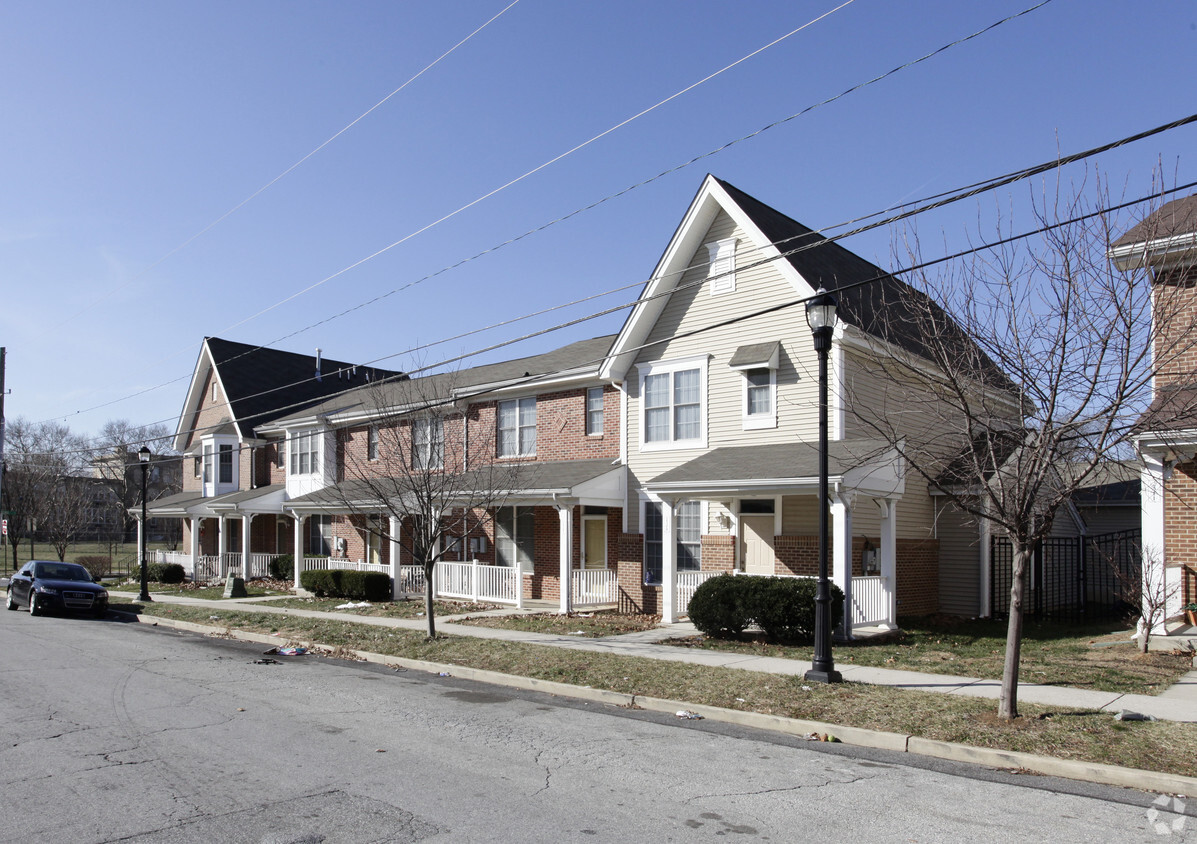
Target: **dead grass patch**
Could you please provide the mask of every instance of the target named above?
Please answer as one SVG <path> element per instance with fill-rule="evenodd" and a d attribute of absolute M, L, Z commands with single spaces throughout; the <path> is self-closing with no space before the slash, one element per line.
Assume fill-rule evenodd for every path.
<path fill-rule="evenodd" d="M 552 613 L 494 616 L 478 616 L 454 620 L 455 624 L 563 635 L 576 635 L 583 638 L 593 638 L 617 635 L 654 629 L 659 625 L 661 617 L 635 614 L 621 614 L 614 611 L 596 611 L 588 613 L 572 613 L 565 615 Z"/>

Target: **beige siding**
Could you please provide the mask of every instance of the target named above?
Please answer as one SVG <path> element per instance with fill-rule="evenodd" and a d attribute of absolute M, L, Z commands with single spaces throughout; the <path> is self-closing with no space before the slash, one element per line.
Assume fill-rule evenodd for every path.
<path fill-rule="evenodd" d="M 942 612 L 972 617 L 980 614 L 980 529 L 976 520 L 949 502 L 943 502 L 937 521 L 937 533 L 939 541 L 939 604 Z"/>

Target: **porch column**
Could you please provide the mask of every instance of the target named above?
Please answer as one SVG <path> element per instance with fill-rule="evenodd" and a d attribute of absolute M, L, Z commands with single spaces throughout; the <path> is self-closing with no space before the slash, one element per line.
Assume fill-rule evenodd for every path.
<path fill-rule="evenodd" d="M 392 601 L 405 596 L 402 587 L 402 574 L 400 562 L 400 521 L 393 516 L 389 516 L 388 535 L 390 575 L 392 579 Z"/>
<path fill-rule="evenodd" d="M 897 589 L 896 566 L 896 509 L 897 499 L 889 498 L 875 500 L 881 511 L 880 530 L 879 567 L 887 600 L 887 617 L 884 626 L 889 629 L 896 629 L 896 595 Z"/>
<path fill-rule="evenodd" d="M 190 536 L 189 547 L 191 559 L 191 577 L 195 581 L 198 570 L 198 558 L 200 554 L 199 532 L 201 520 L 197 517 L 187 517 L 190 524 Z"/>
<path fill-rule="evenodd" d="M 242 516 L 242 577 L 247 583 L 251 577 L 250 551 L 251 545 L 250 538 L 252 521 L 255 516 L 247 513 Z"/>
<path fill-rule="evenodd" d="M 302 570 L 304 553 L 303 536 L 303 530 L 306 519 L 306 517 L 297 512 L 293 513 L 294 519 L 294 552 L 293 556 L 294 574 L 294 587 L 297 592 L 301 589 L 300 580 L 300 574 Z"/>
<path fill-rule="evenodd" d="M 1174 594 L 1168 598 L 1165 611 L 1152 630 L 1152 635 L 1166 635 L 1165 619 L 1181 614 L 1181 568 L 1177 567 L 1169 571 L 1165 566 L 1167 541 L 1165 514 L 1165 499 L 1166 485 L 1173 471 L 1171 463 L 1163 461 L 1159 455 L 1143 454 L 1144 466 L 1141 472 L 1141 540 L 1142 545 L 1141 586 L 1144 601 L 1155 592 L 1175 586 Z"/>
<path fill-rule="evenodd" d="M 851 638 L 853 612 L 852 611 L 852 496 L 841 493 L 832 493 L 830 511 L 832 522 L 831 528 L 833 549 L 832 568 L 833 566 L 832 582 L 840 588 L 844 594 L 843 617 L 839 619 L 844 637 Z"/>
<path fill-rule="evenodd" d="M 568 505 L 557 505 L 559 520 L 559 540 L 560 614 L 567 614 L 571 611 L 572 605 L 572 521 L 573 507 Z"/>
<path fill-rule="evenodd" d="M 218 545 L 219 567 L 219 576 L 223 579 L 227 574 L 226 562 L 227 544 L 227 533 L 225 516 L 223 514 L 218 517 Z"/>
<path fill-rule="evenodd" d="M 679 620 L 677 582 L 676 503 L 672 501 L 663 501 L 661 506 L 662 516 L 662 623 L 675 623 Z"/>

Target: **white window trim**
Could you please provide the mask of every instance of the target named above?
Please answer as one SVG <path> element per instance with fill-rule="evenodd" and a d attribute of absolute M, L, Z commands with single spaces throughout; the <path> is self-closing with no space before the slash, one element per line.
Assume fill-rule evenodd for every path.
<path fill-rule="evenodd" d="M 742 397 L 742 426 L 744 430 L 772 429 L 777 427 L 777 368 L 758 366 L 741 370 Z M 749 371 L 764 369 L 769 372 L 769 385 L 770 408 L 769 413 L 749 414 Z"/>
<path fill-rule="evenodd" d="M 657 584 L 650 584 L 646 583 L 647 569 L 647 554 L 646 511 L 649 503 L 663 507 L 668 506 L 664 500 L 651 493 L 640 492 L 638 496 L 639 500 L 639 518 L 638 525 L 641 538 L 641 581 L 643 585 L 662 586 L 664 582 Z M 709 529 L 709 502 L 701 499 L 688 499 L 688 501 L 696 501 L 699 505 L 699 541 L 701 549 L 701 538 Z M 675 523 L 675 544 L 676 542 L 676 521 Z M 662 571 L 662 582 L 664 577 Z"/>
<path fill-rule="evenodd" d="M 321 475 L 323 462 L 323 432 L 317 428 L 300 431 L 295 431 L 288 434 L 287 453 L 288 466 L 287 471 L 287 477 L 305 477 Z M 300 456 L 305 453 L 309 455 L 309 472 L 299 472 Z M 309 438 L 313 446 L 305 452 L 300 452 L 298 444 L 301 438 Z M 296 467 L 296 471 L 292 471 L 292 466 Z"/>
<path fill-rule="evenodd" d="M 536 434 L 538 434 L 539 420 L 539 410 L 537 397 L 533 395 L 501 400 L 495 403 L 495 411 L 496 457 L 502 459 L 535 457 L 537 453 Z M 504 404 L 516 404 L 514 452 L 510 453 L 502 453 L 502 442 L 500 422 L 500 407 Z M 537 415 L 537 422 L 532 426 L 534 435 L 532 449 L 526 452 L 521 451 L 521 445 L 519 433 L 521 428 L 520 419 L 520 403 L 530 400 Z"/>
<path fill-rule="evenodd" d="M 707 447 L 707 396 L 709 355 L 699 355 L 685 358 L 638 364 L 639 378 L 638 410 L 639 422 L 639 448 L 641 452 L 680 450 Z M 692 439 L 655 442 L 646 442 L 646 420 L 645 379 L 652 375 L 669 374 L 690 369 L 699 369 L 699 426 L 700 436 Z M 671 433 L 673 429 L 673 420 L 671 415 Z"/>
<path fill-rule="evenodd" d="M 411 466 L 414 471 L 436 471 L 444 469 L 444 419 L 439 414 L 414 417 L 411 424 Z"/>
<path fill-rule="evenodd" d="M 586 436 L 600 438 L 604 436 L 605 422 L 605 390 L 603 386 L 589 388 L 585 391 L 584 402 L 584 431 Z M 598 414 L 598 431 L 593 430 L 590 421 L 591 410 L 590 405 L 590 396 L 597 390 L 600 406 L 597 410 Z"/>
<path fill-rule="evenodd" d="M 723 239 L 706 244 L 709 257 L 708 277 L 710 281 L 709 289 L 710 295 L 718 295 L 724 293 L 734 292 L 736 288 L 736 247 L 738 239 L 733 237 Z"/>

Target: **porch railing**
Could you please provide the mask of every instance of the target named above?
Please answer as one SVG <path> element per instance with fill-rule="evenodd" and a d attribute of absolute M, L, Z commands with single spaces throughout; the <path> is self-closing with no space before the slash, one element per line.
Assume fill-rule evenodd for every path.
<path fill-rule="evenodd" d="M 698 587 L 705 581 L 725 573 L 721 571 L 678 571 L 677 576 L 677 591 L 678 613 L 683 614 L 687 613 L 689 603 Z"/>
<path fill-rule="evenodd" d="M 400 566 L 399 577 L 396 593 L 403 597 L 424 595 L 426 587 L 423 567 L 418 565 Z"/>
<path fill-rule="evenodd" d="M 580 569 L 571 571 L 571 604 L 576 607 L 594 606 L 617 603 L 617 579 L 615 569 Z"/>
<path fill-rule="evenodd" d="M 390 564 L 369 563 L 364 561 L 333 557 L 317 557 L 305 556 L 300 570 L 320 570 L 341 569 L 390 573 Z"/>
<path fill-rule="evenodd" d="M 439 562 L 434 570 L 435 594 L 439 597 L 512 604 L 518 607 L 523 606 L 522 587 L 522 570 L 516 566 L 484 565 L 475 560 L 471 562 Z"/>

